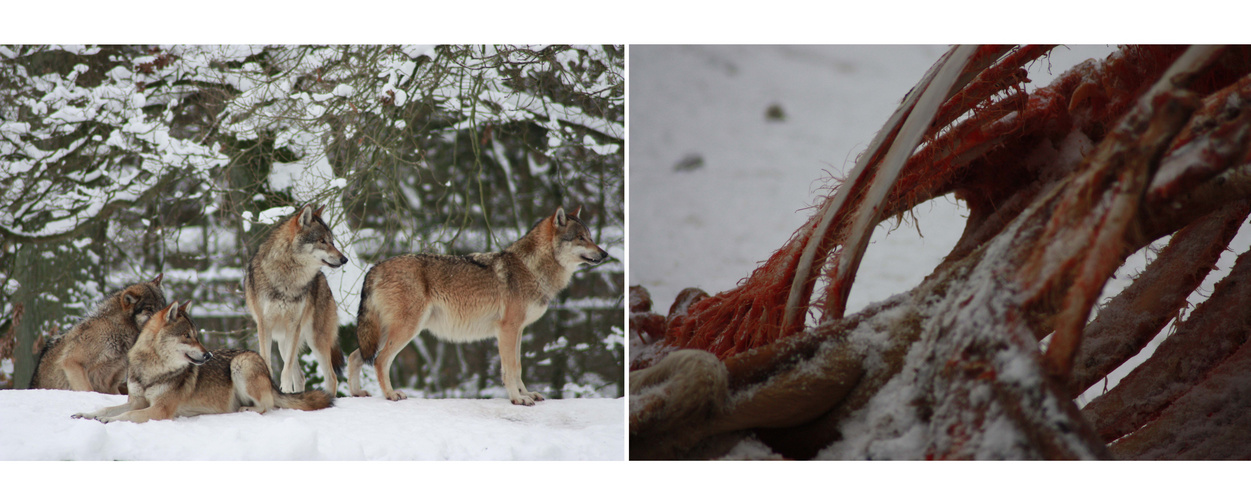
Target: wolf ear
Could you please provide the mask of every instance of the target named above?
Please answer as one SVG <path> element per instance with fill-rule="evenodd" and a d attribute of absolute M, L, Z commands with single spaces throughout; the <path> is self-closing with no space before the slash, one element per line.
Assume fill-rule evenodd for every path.
<path fill-rule="evenodd" d="M 132 308 L 141 298 L 139 294 L 129 290 L 127 290 L 122 293 L 121 300 L 121 304 L 124 309 L 128 310 Z"/>
<path fill-rule="evenodd" d="M 159 273 L 150 283 L 151 283 L 155 286 L 160 286 L 162 278 L 163 278 L 163 273 Z"/>
<path fill-rule="evenodd" d="M 326 205 L 324 204 L 320 206 L 313 212 L 313 215 L 317 217 L 321 217 L 324 209 L 325 209 Z"/>
<path fill-rule="evenodd" d="M 315 214 L 312 205 L 306 205 L 302 210 L 298 218 L 298 222 L 301 227 L 306 227 L 312 223 L 313 217 Z"/>
<path fill-rule="evenodd" d="M 175 321 L 179 310 L 179 301 L 173 301 L 164 311 L 164 319 L 166 323 L 171 323 Z"/>
<path fill-rule="evenodd" d="M 567 225 L 568 221 L 565 213 L 562 207 L 558 207 L 554 215 L 554 221 L 557 226 L 563 226 Z"/>
<path fill-rule="evenodd" d="M 178 310 L 184 314 L 186 314 L 186 311 L 189 306 L 191 302 L 190 298 L 189 300 L 184 301 L 178 309 Z"/>
<path fill-rule="evenodd" d="M 580 218 L 580 214 L 583 207 L 580 204 L 575 210 L 570 213 L 571 216 L 575 218 Z"/>

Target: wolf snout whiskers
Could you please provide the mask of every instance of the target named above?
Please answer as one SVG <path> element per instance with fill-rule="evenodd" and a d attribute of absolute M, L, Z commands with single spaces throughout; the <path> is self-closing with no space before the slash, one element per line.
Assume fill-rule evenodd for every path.
<path fill-rule="evenodd" d="M 210 360 L 213 356 L 211 352 L 205 352 L 203 356 L 199 358 L 195 357 L 188 353 L 186 356 L 193 364 L 197 365 L 201 365 Z"/>
<path fill-rule="evenodd" d="M 602 251 L 597 255 L 593 256 L 589 256 L 583 255 L 582 258 L 586 261 L 591 264 L 597 264 L 601 263 L 605 261 L 609 255 L 606 251 Z"/>

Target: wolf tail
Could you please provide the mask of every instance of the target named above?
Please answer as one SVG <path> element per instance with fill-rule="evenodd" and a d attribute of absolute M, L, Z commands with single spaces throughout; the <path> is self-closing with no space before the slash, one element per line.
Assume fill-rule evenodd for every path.
<path fill-rule="evenodd" d="M 293 409 L 308 411 L 324 409 L 333 406 L 333 399 L 324 391 L 315 389 L 298 393 L 290 394 L 283 393 L 276 390 L 274 397 L 275 406 L 280 408 Z"/>
<path fill-rule="evenodd" d="M 40 369 L 46 353 L 56 344 L 60 341 L 63 336 L 58 336 L 44 342 L 35 356 L 34 362 L 35 366 L 31 378 L 28 389 L 36 389 L 39 381 Z"/>
<path fill-rule="evenodd" d="M 377 314 L 371 310 L 371 295 L 373 272 L 377 269 L 377 265 L 366 274 L 360 297 L 357 322 L 357 336 L 359 347 L 359 351 L 365 364 L 372 363 L 376 355 L 379 343 L 380 327 Z"/>
<path fill-rule="evenodd" d="M 337 377 L 341 378 L 343 377 L 344 357 L 343 353 L 339 345 L 335 344 L 332 348 L 330 355 L 332 368 Z"/>

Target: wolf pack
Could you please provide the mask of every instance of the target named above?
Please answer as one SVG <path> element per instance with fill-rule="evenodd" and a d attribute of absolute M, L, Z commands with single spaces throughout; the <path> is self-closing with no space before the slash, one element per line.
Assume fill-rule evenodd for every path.
<path fill-rule="evenodd" d="M 162 286 L 163 275 L 128 286 L 105 297 L 91 314 L 67 332 L 47 343 L 40 353 L 30 388 L 77 390 L 127 395 L 126 403 L 72 416 L 105 422 L 163 420 L 204 414 L 249 411 L 262 413 L 275 408 L 317 410 L 332 406 L 345 358 L 339 346 L 337 304 L 321 267 L 337 268 L 347 263 L 322 215 L 324 208 L 306 205 L 276 226 L 250 259 L 244 277 L 245 303 L 257 327 L 259 352 L 236 349 L 207 350 L 199 341 L 199 330 L 188 312 L 190 301 L 168 301 Z M 504 384 L 512 404 L 531 406 L 544 397 L 526 388 L 521 373 L 521 342 L 523 329 L 540 318 L 580 265 L 602 263 L 609 254 L 594 243 L 578 209 L 568 213 L 561 208 L 537 222 L 519 239 L 501 251 L 463 255 L 416 254 L 394 257 L 376 264 L 365 274 L 357 317 L 358 348 L 347 357 L 348 389 L 351 396 L 370 396 L 360 385 L 363 366 L 373 364 L 382 395 L 393 402 L 407 397 L 393 387 L 388 373 L 397 354 L 424 329 L 443 341 L 468 342 L 496 338 Z M 325 375 L 325 390 L 307 390 L 298 357 L 307 344 Z M 275 381 L 271 364 L 271 343 L 277 343 L 282 365 Z"/>

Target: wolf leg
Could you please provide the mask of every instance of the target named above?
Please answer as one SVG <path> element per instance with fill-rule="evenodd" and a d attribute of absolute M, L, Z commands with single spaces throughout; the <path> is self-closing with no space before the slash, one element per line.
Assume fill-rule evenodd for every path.
<path fill-rule="evenodd" d="M 122 414 L 133 409 L 141 409 L 148 406 L 147 400 L 141 396 L 129 395 L 126 403 L 120 405 L 103 408 L 94 412 L 78 413 L 74 414 L 71 418 L 82 419 L 93 419 L 112 418 Z"/>
<path fill-rule="evenodd" d="M 395 330 L 391 328 L 384 329 L 383 341 L 374 362 L 375 367 L 383 395 L 388 399 L 394 401 L 404 400 L 408 396 L 397 390 L 393 390 L 391 383 L 389 370 L 394 359 L 398 353 L 408 342 L 390 338 L 385 332 Z M 408 340 L 413 339 L 410 336 Z"/>
<path fill-rule="evenodd" d="M 325 392 L 333 398 L 337 394 L 338 380 L 334 368 L 335 361 L 342 363 L 341 358 L 335 360 L 331 356 L 342 356 L 337 354 L 337 323 L 331 322 L 325 318 L 314 317 L 312 337 L 309 343 L 321 369 L 325 383 Z"/>
<path fill-rule="evenodd" d="M 282 391 L 289 393 L 302 392 L 304 388 L 304 379 L 303 374 L 299 367 L 298 357 L 302 346 L 301 329 L 298 324 L 296 328 L 288 329 L 287 338 L 278 338 L 280 355 L 283 361 L 283 366 L 280 378 Z"/>
<path fill-rule="evenodd" d="M 333 368 L 331 357 L 331 351 L 329 347 L 322 349 L 314 349 L 313 352 L 321 369 L 325 382 L 325 391 L 333 398 L 337 392 L 337 388 L 338 380 Z"/>
<path fill-rule="evenodd" d="M 506 389 L 513 404 L 529 406 L 534 405 L 535 401 L 533 397 L 522 394 L 520 372 L 518 345 L 509 334 L 502 334 L 499 340 L 499 351 L 502 367 L 502 376 Z"/>
<path fill-rule="evenodd" d="M 378 350 L 375 356 L 374 364 L 383 394 L 390 400 L 395 401 L 406 399 L 406 395 L 392 388 L 390 377 L 390 367 L 398 353 L 412 341 L 419 333 L 431 314 L 431 305 L 416 299 L 412 307 L 393 312 L 390 316 L 383 316 L 378 328 Z"/>
<path fill-rule="evenodd" d="M 264 320 L 262 314 L 254 311 L 253 315 L 256 321 L 258 329 L 258 351 L 272 379 L 274 373 L 271 358 L 272 349 L 271 338 L 272 333 Z"/>
<path fill-rule="evenodd" d="M 504 378 L 504 386 L 508 391 L 508 399 L 513 401 L 514 405 L 534 406 L 534 396 L 525 393 L 525 386 L 522 382 L 522 355 L 519 350 L 522 345 L 522 331 L 519 307 L 509 305 L 504 312 L 504 320 L 500 322 L 498 335 L 500 373 Z"/>
<path fill-rule="evenodd" d="M 72 352 L 66 354 L 63 358 L 61 365 L 71 390 L 88 392 L 93 390 L 86 369 L 77 353 Z"/>
<path fill-rule="evenodd" d="M 114 417 L 103 417 L 96 419 L 107 424 L 116 421 L 128 421 L 138 423 L 143 423 L 152 420 L 168 420 L 172 418 L 174 413 L 175 408 L 158 403 L 158 404 L 141 409 L 131 410 Z"/>
<path fill-rule="evenodd" d="M 521 377 L 520 358 L 521 324 L 524 318 L 524 310 L 521 304 L 510 303 L 506 305 L 504 317 L 499 326 L 500 329 L 497 338 L 498 347 L 501 360 L 501 370 L 504 383 L 513 404 L 531 406 L 535 404 L 537 393 L 530 393 L 525 390 Z"/>
<path fill-rule="evenodd" d="M 360 387 L 361 375 L 364 363 L 363 358 L 359 349 L 357 349 L 350 354 L 348 358 L 348 374 L 349 392 L 352 396 L 359 397 L 367 397 L 371 395 Z"/>
<path fill-rule="evenodd" d="M 275 407 L 273 388 L 268 369 L 258 354 L 251 352 L 246 352 L 237 356 L 231 360 L 231 379 L 235 395 L 241 404 L 239 411 L 249 411 L 264 413 Z"/>
<path fill-rule="evenodd" d="M 521 341 L 524 331 L 519 331 L 516 337 L 516 344 L 517 346 L 515 350 L 516 354 L 517 374 L 517 382 L 519 385 L 519 393 L 524 397 L 530 397 L 536 402 L 545 400 L 544 396 L 540 393 L 527 390 L 527 388 L 521 376 Z"/>
<path fill-rule="evenodd" d="M 318 361 L 325 381 L 325 392 L 332 398 L 337 395 L 338 383 L 337 367 L 341 370 L 343 359 L 338 340 L 338 310 L 333 295 L 323 275 L 314 285 L 315 292 L 310 305 L 310 336 L 307 341 Z"/>

